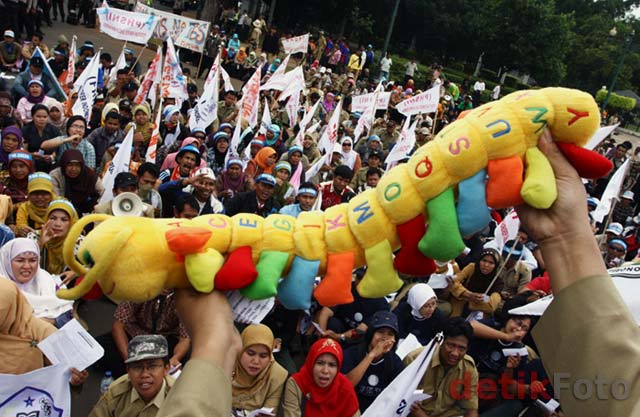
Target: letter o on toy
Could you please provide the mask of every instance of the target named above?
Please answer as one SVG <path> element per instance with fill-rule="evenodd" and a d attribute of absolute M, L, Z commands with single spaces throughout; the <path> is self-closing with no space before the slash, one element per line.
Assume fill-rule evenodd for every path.
<path fill-rule="evenodd" d="M 384 193 L 384 197 L 386 201 L 390 202 L 397 198 L 401 193 L 401 186 L 397 183 L 390 183 L 385 189 Z"/>
<path fill-rule="evenodd" d="M 589 380 L 585 379 L 578 379 L 574 382 L 573 389 L 573 393 L 576 399 L 581 400 L 586 400 L 592 397 L 593 393 L 593 385 Z"/>
<path fill-rule="evenodd" d="M 610 384 L 611 396 L 617 400 L 626 400 L 629 396 L 629 387 L 627 381 L 620 379 L 616 379 Z"/>

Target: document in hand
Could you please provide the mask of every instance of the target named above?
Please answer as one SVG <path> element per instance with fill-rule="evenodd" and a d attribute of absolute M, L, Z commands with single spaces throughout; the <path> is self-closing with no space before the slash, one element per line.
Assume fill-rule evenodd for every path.
<path fill-rule="evenodd" d="M 76 319 L 70 321 L 57 331 L 39 343 L 38 347 L 50 361 L 54 365 L 60 363 L 75 368 L 80 371 L 85 369 L 101 358 L 104 354 L 104 350 L 100 344 L 82 327 Z"/>

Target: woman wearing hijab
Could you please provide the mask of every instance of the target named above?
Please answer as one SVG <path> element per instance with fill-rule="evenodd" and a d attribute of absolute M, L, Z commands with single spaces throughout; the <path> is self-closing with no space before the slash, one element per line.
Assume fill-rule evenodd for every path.
<path fill-rule="evenodd" d="M 65 199 L 56 199 L 49 204 L 45 216 L 46 222 L 43 227 L 39 237 L 38 244 L 41 249 L 41 267 L 51 274 L 59 275 L 67 268 L 63 256 L 63 247 L 64 241 L 70 229 L 78 219 L 77 213 L 71 202 Z"/>
<path fill-rule="evenodd" d="M 228 42 L 227 49 L 227 56 L 229 59 L 233 59 L 239 50 L 241 46 L 241 42 L 240 41 L 237 33 L 234 33 L 232 37 Z"/>
<path fill-rule="evenodd" d="M 372 317 L 362 342 L 346 349 L 344 353 L 344 359 L 341 370 L 353 384 L 358 398 L 359 408 L 363 414 L 375 399 L 395 378 L 403 369 L 402 361 L 395 351 L 399 338 L 398 320 L 394 313 L 387 311 L 377 311 Z"/>
<path fill-rule="evenodd" d="M 96 167 L 96 161 L 95 148 L 86 138 L 86 133 L 87 123 L 83 116 L 75 115 L 68 118 L 65 130 L 65 134 L 49 140 L 45 141 L 41 144 L 41 149 L 48 151 L 54 150 L 58 155 L 62 155 L 67 149 L 76 149 L 80 151 L 87 166 L 93 169 Z"/>
<path fill-rule="evenodd" d="M 71 149 L 64 152 L 60 159 L 60 167 L 55 169 L 50 173 L 53 181 L 55 194 L 64 197 L 69 200 L 80 215 L 92 212 L 104 190 L 103 184 L 94 170 L 86 166 L 82 154 L 77 149 Z"/>
<path fill-rule="evenodd" d="M 286 384 L 282 405 L 283 417 L 355 417 L 360 416 L 358 400 L 353 385 L 345 375 L 339 372 L 343 361 L 343 351 L 339 344 L 330 338 L 321 338 L 313 344 L 300 371 L 289 378 Z"/>
<path fill-rule="evenodd" d="M 420 343 L 424 345 L 428 344 L 435 335 L 442 330 L 447 318 L 445 314 L 437 308 L 437 298 L 435 293 L 429 285 L 424 283 L 417 283 L 409 290 L 406 301 L 402 301 L 394 311 L 398 318 L 399 324 L 399 338 L 405 338 L 411 333 L 417 338 Z"/>
<path fill-rule="evenodd" d="M 49 122 L 61 131 L 65 128 L 67 119 L 64 114 L 64 109 L 63 104 L 57 101 L 53 101 L 49 106 Z"/>
<path fill-rule="evenodd" d="M 135 133 L 141 134 L 144 140 L 145 147 L 148 145 L 152 135 L 154 124 L 150 119 L 151 116 L 149 108 L 145 104 L 141 104 L 134 107 L 133 112 L 134 119 L 135 125 Z"/>
<path fill-rule="evenodd" d="M 329 114 L 334 110 L 335 106 L 336 105 L 334 100 L 335 96 L 333 93 L 330 92 L 326 94 L 322 103 L 322 106 L 324 110 L 325 114 Z"/>
<path fill-rule="evenodd" d="M 28 189 L 28 200 L 18 206 L 16 217 L 16 225 L 15 232 L 17 236 L 25 237 L 30 233 L 39 232 L 42 228 L 46 221 L 46 214 L 49 204 L 55 197 L 52 180 L 48 174 L 37 172 L 29 176 Z"/>
<path fill-rule="evenodd" d="M 225 161 L 229 146 L 229 134 L 223 131 L 219 131 L 213 135 L 210 146 L 208 146 L 207 153 L 207 165 L 213 170 L 216 175 L 219 175 L 225 167 Z"/>
<path fill-rule="evenodd" d="M 40 80 L 31 79 L 27 85 L 27 95 L 20 99 L 16 108 L 19 119 L 24 126 L 32 120 L 32 108 L 37 104 L 41 104 L 49 108 L 52 103 L 56 101 L 56 100 L 50 97 L 46 96 L 44 89 L 44 85 Z"/>
<path fill-rule="evenodd" d="M 287 152 L 280 160 L 289 162 L 291 169 L 291 175 L 290 182 L 295 187 L 296 191 L 300 185 L 306 181 L 305 173 L 309 168 L 309 162 L 304 153 L 303 147 L 298 145 L 294 145 L 289 148 Z"/>
<path fill-rule="evenodd" d="M 18 150 L 9 154 L 8 171 L 9 175 L 1 179 L 0 189 L 0 193 L 6 195 L 10 196 L 14 205 L 26 201 L 28 197 L 28 175 L 34 172 L 34 164 L 32 154 L 22 150 Z"/>
<path fill-rule="evenodd" d="M 255 158 L 249 161 L 245 170 L 245 173 L 252 178 L 255 178 L 259 175 L 264 173 L 268 174 L 272 174 L 275 164 L 277 160 L 277 153 L 273 148 L 269 147 L 265 147 L 256 154 Z"/>
<path fill-rule="evenodd" d="M 273 74 L 281 64 L 281 60 L 278 58 L 276 58 L 269 67 L 268 69 L 268 73 L 271 74 Z"/>
<path fill-rule="evenodd" d="M 310 166 L 314 164 L 321 157 L 321 153 L 317 147 L 317 143 L 318 135 L 316 132 L 306 132 L 303 141 L 303 154 L 307 159 Z"/>
<path fill-rule="evenodd" d="M 162 163 L 160 171 L 167 169 L 173 171 L 178 165 L 176 159 L 178 154 L 180 150 L 189 145 L 195 146 L 202 154 L 201 143 L 197 138 L 193 137 L 186 137 L 181 143 L 181 145 L 178 151 L 168 154 Z M 206 167 L 206 162 L 202 158 L 198 167 L 198 168 L 202 168 Z"/>
<path fill-rule="evenodd" d="M 481 254 L 477 263 L 470 263 L 459 273 L 454 278 L 449 286 L 449 290 L 452 296 L 451 300 L 452 308 L 451 317 L 459 316 L 468 311 L 479 311 L 484 313 L 491 314 L 496 310 L 502 299 L 500 293 L 503 287 L 503 282 L 499 279 L 494 280 L 499 266 L 501 262 L 501 254 L 494 249 L 485 249 Z"/>
<path fill-rule="evenodd" d="M 9 155 L 13 152 L 21 148 L 23 142 L 22 133 L 20 129 L 16 126 L 10 126 L 3 128 L 1 133 L 0 154 L 0 171 L 8 169 Z"/>
<path fill-rule="evenodd" d="M 362 165 L 361 161 L 360 156 L 353 148 L 353 141 L 350 137 L 346 136 L 342 138 L 341 143 L 341 149 L 343 164 L 347 166 L 354 172 L 358 172 Z"/>
<path fill-rule="evenodd" d="M 59 299 L 56 295 L 56 291 L 61 287 L 61 282 L 46 271 L 40 268 L 40 249 L 34 240 L 27 238 L 17 238 L 5 244 L 0 250 L 0 275 L 13 281 L 24 295 L 33 308 L 35 316 L 48 321 L 59 328 L 73 318 L 73 301 Z"/>
<path fill-rule="evenodd" d="M 252 324 L 245 328 L 241 335 L 243 346 L 242 350 L 237 359 L 232 381 L 232 404 L 234 417 L 243 417 L 255 410 L 263 408 L 273 408 L 272 414 L 277 414 L 288 373 L 282 366 L 275 361 L 273 356 L 274 338 L 272 331 L 265 324 Z"/>
<path fill-rule="evenodd" d="M 243 171 L 242 160 L 235 158 L 231 158 L 226 165 L 226 170 L 216 177 L 216 187 L 218 198 L 222 201 L 232 198 L 235 195 L 239 193 L 250 191 L 254 188 L 253 179 Z"/>

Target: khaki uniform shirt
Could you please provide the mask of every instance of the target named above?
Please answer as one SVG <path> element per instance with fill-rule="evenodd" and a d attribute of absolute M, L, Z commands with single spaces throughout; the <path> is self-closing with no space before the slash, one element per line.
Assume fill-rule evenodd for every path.
<path fill-rule="evenodd" d="M 155 417 L 164 402 L 166 397 L 174 382 L 173 378 L 166 376 L 162 387 L 154 399 L 146 405 L 132 385 L 128 375 L 123 375 L 110 385 L 109 389 L 104 393 L 89 415 L 89 417 Z"/>
<path fill-rule="evenodd" d="M 440 347 L 436 347 L 431 363 L 418 385 L 417 389 L 422 389 L 425 394 L 433 395 L 420 403 L 421 408 L 431 417 L 448 417 L 461 416 L 468 410 L 478 409 L 477 385 L 478 381 L 478 375 L 473 359 L 467 355 L 454 367 L 447 369 L 440 362 L 439 353 Z M 412 352 L 403 360 L 405 367 L 415 360 L 424 348 L 419 348 Z M 452 390 L 457 392 L 460 399 L 454 399 L 451 395 Z"/>

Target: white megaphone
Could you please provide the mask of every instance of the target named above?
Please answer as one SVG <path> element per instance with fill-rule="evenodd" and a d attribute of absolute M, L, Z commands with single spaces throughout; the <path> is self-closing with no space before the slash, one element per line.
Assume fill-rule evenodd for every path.
<path fill-rule="evenodd" d="M 140 197 L 136 194 L 132 192 L 125 192 L 118 195 L 113 199 L 112 204 L 112 211 L 114 216 L 135 216 L 139 217 L 143 215 L 144 211 L 144 206 L 142 201 Z"/>

